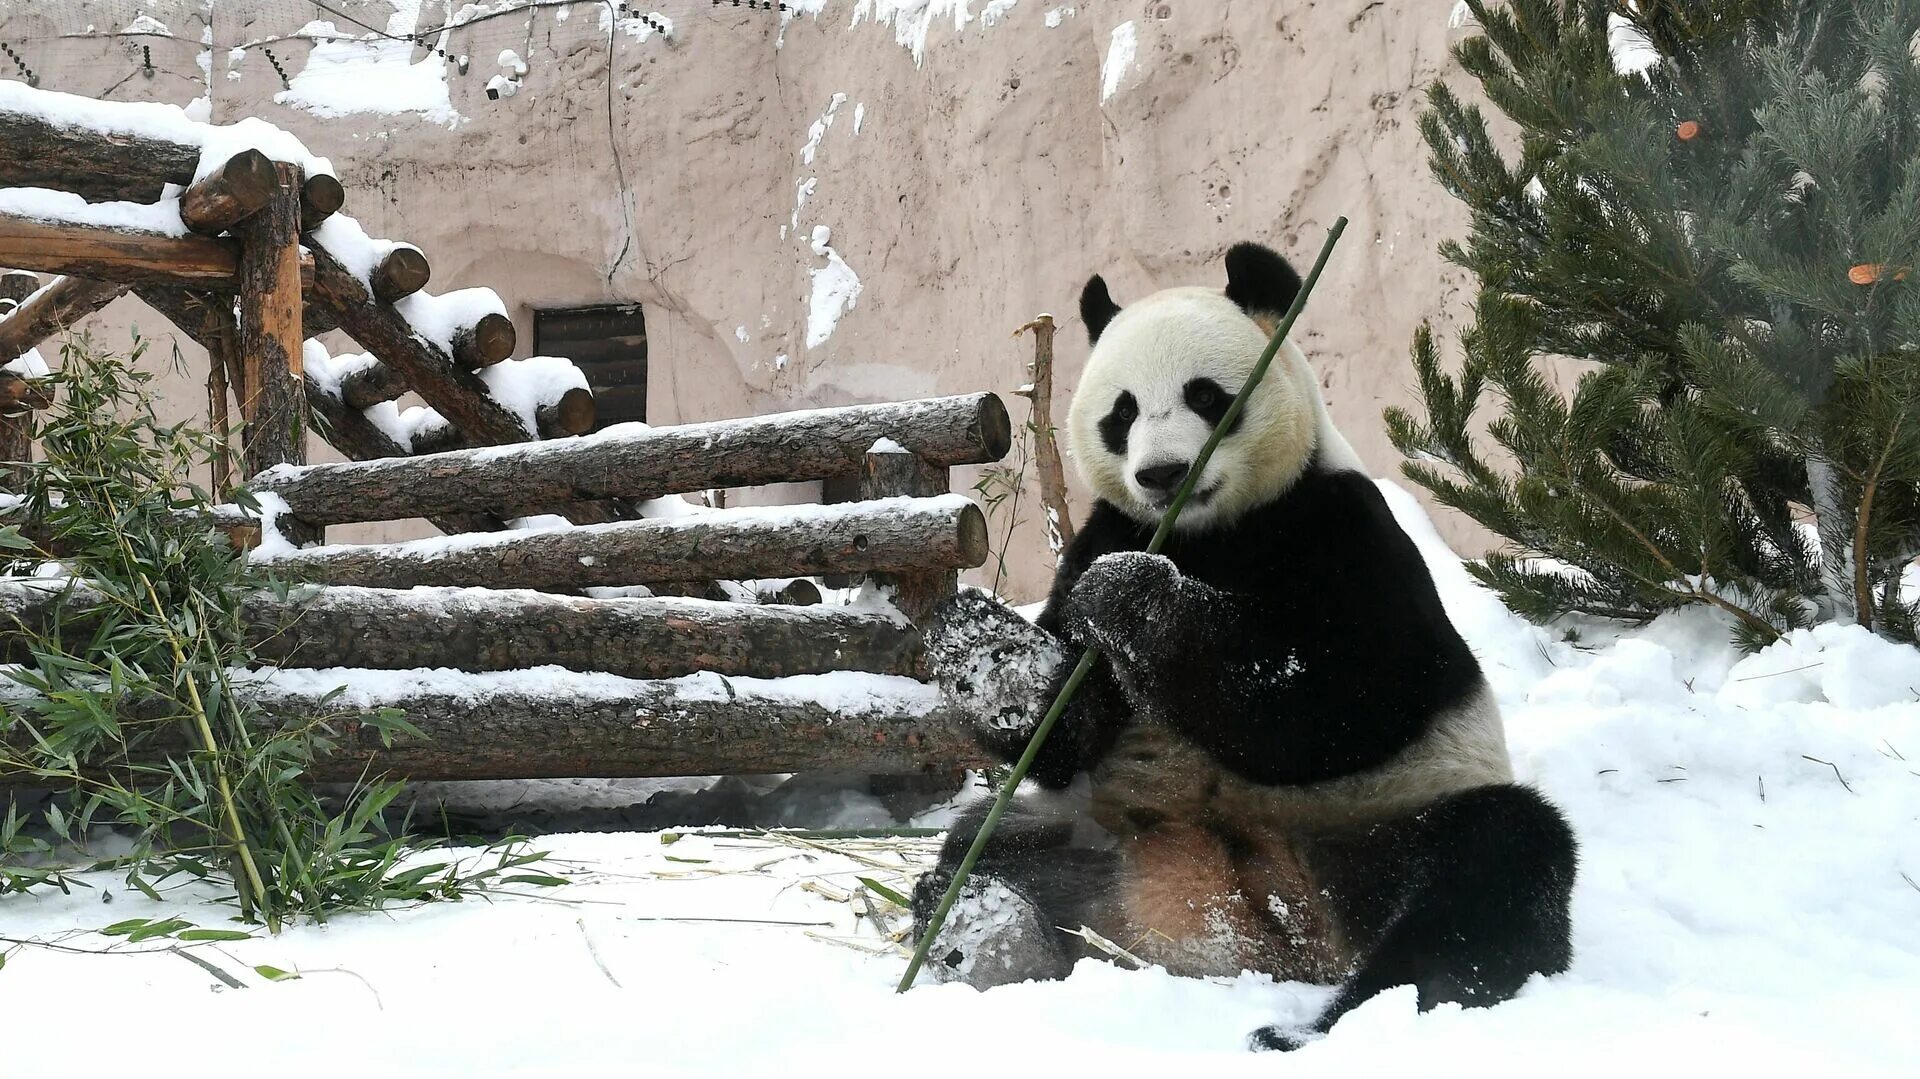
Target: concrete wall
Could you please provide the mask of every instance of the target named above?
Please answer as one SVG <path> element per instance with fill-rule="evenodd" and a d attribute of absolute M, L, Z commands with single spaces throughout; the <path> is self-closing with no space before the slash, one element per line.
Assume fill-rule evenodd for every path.
<path fill-rule="evenodd" d="M 1449 72 L 1447 5 L 1430 0 L 1017 0 L 912 0 L 901 15 L 890 0 L 804 0 L 798 17 L 692 0 L 656 0 L 674 26 L 670 40 L 598 3 L 484 5 L 504 12 L 431 39 L 470 70 L 444 65 L 445 106 L 405 112 L 433 94 L 442 64 L 431 50 L 400 46 L 350 79 L 385 111 L 322 116 L 286 96 L 267 51 L 294 80 L 344 47 L 301 27 L 317 17 L 365 31 L 295 0 L 123 0 L 119 3 L 0 0 L 0 32 L 52 89 L 123 100 L 195 101 L 218 123 L 256 114 L 291 130 L 334 162 L 367 231 L 418 243 L 434 261 L 434 290 L 485 283 L 502 293 L 530 346 L 534 307 L 617 301 L 643 304 L 650 340 L 649 419 L 661 423 L 1021 385 L 1031 345 L 1009 334 L 1040 310 L 1062 316 L 1059 415 L 1086 351 L 1074 301 L 1088 274 L 1105 273 L 1121 303 L 1163 285 L 1221 282 L 1220 254 L 1242 238 L 1270 242 L 1304 265 L 1337 214 L 1353 222 L 1302 325 L 1334 413 L 1376 473 L 1398 469 L 1379 412 L 1411 395 L 1406 350 L 1416 324 L 1461 308 L 1461 277 L 1440 264 L 1435 244 L 1464 230 L 1464 214 L 1428 180 L 1415 121 L 1423 87 Z M 837 272 L 811 242 L 816 226 L 861 284 L 856 303 L 815 348 L 806 341 L 816 272 Z M 449 6 L 432 0 L 333 0 L 329 5 L 389 32 L 435 28 Z M 1013 593 L 1038 595 L 1051 569 L 1037 514 L 1024 510 L 1008 558 Z M 165 326 L 134 300 L 105 311 L 95 332 L 109 341 Z M 182 342 L 187 370 L 166 388 L 179 415 L 204 411 L 197 351 Z M 529 68 L 514 96 L 489 101 L 484 88 L 510 48 Z M 1468 549 L 1482 541 L 1463 520 L 1442 518 L 1442 531 Z M 335 535 L 413 534 L 416 525 Z"/>

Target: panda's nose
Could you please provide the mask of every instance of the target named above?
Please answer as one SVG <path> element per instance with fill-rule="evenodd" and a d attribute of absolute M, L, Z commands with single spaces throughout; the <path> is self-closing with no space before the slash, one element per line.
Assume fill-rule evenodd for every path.
<path fill-rule="evenodd" d="M 1158 492 L 1171 492 L 1186 478 L 1190 466 L 1189 462 L 1174 462 L 1141 468 L 1135 474 L 1135 479 L 1142 488 Z"/>

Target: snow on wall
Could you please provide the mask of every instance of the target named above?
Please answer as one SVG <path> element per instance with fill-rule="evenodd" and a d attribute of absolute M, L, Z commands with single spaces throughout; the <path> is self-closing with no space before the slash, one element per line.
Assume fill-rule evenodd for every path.
<path fill-rule="evenodd" d="M 975 17 L 971 11 L 972 0 L 856 0 L 849 29 L 867 21 L 892 26 L 897 43 L 912 53 L 916 66 L 923 64 L 930 30 L 938 22 L 950 22 L 957 36 Z M 1007 17 L 1018 0 L 990 0 L 980 17 L 983 28 L 993 26 Z"/>
<path fill-rule="evenodd" d="M 394 40 L 412 35 L 417 28 L 420 0 L 392 0 L 395 7 L 382 36 L 370 33 L 358 38 L 341 32 L 330 21 L 309 22 L 300 35 L 316 39 L 301 70 L 290 79 L 287 89 L 276 94 L 274 101 L 330 119 L 358 114 L 417 114 L 427 121 L 452 126 L 462 119 L 452 106 L 447 79 L 448 60 L 438 51 L 446 49 L 448 33 L 442 33 L 417 63 L 413 58 L 414 46 L 410 40 Z"/>
<path fill-rule="evenodd" d="M 807 329 L 807 347 L 811 350 L 826 342 L 833 332 L 842 316 L 855 307 L 862 285 L 856 273 L 830 245 L 831 231 L 826 225 L 814 227 L 810 244 L 814 254 L 827 258 L 827 264 L 810 270 L 812 284 Z"/>
<path fill-rule="evenodd" d="M 1126 75 L 1135 65 L 1137 53 L 1137 37 L 1134 22 L 1128 21 L 1117 25 L 1111 32 L 1108 50 L 1102 64 L 1101 75 L 1101 102 L 1106 102 L 1118 91 Z"/>

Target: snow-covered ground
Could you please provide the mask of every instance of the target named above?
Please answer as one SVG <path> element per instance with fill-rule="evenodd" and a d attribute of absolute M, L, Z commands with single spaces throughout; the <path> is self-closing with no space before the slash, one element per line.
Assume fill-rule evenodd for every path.
<path fill-rule="evenodd" d="M 1517 620 L 1465 576 L 1403 492 L 1389 488 L 1396 510 L 1426 548 L 1454 616 L 1481 654 L 1505 706 L 1517 769 L 1568 811 L 1583 841 L 1574 969 L 1493 1010 L 1416 1013 L 1410 989 L 1385 994 L 1348 1016 L 1328 1038 L 1286 1058 L 1244 1052 L 1245 1033 L 1266 1022 L 1306 1019 L 1327 991 L 1253 976 L 1205 982 L 1087 962 L 1066 982 L 990 990 L 931 985 L 894 997 L 904 958 L 888 950 L 858 894 L 860 876 L 897 891 L 932 854 L 931 839 L 811 847 L 789 839 L 567 834 L 543 840 L 577 882 L 539 894 L 354 917 L 192 953 L 246 986 L 230 989 L 201 967 L 162 948 L 135 955 L 16 950 L 0 973 L 6 1074 L 37 1075 L 59 1067 L 183 1074 L 187 1038 L 262 1073 L 305 1075 L 376 1066 L 382 1074 L 981 1075 L 1004 1060 L 1017 1076 L 1056 1066 L 1106 1075 L 1773 1075 L 1914 1076 L 1920 1064 L 1920 654 L 1853 630 L 1821 629 L 1744 658 L 1713 618 L 1686 613 L 1624 635 L 1588 627 L 1577 645 Z M 0 935 L 99 951 L 112 942 L 87 932 L 127 918 L 173 915 L 222 926 L 223 911 L 190 887 L 155 905 L 99 875 L 95 892 L 0 899 Z M 250 972 L 260 963 L 304 974 L 273 984 Z M 872 908 L 898 929 L 903 919 L 877 898 Z"/>

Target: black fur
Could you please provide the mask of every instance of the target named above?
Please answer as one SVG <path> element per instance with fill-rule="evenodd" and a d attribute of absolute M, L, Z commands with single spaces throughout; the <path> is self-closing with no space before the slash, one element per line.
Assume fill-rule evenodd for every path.
<path fill-rule="evenodd" d="M 1123 391 L 1116 398 L 1112 406 L 1097 424 L 1102 443 L 1109 453 L 1117 457 L 1125 457 L 1129 431 L 1138 414 L 1137 402 L 1132 393 Z"/>
<path fill-rule="evenodd" d="M 1090 344 L 1097 342 L 1107 326 L 1120 309 L 1110 296 L 1107 285 L 1101 276 L 1095 275 L 1089 279 L 1082 292 L 1080 299 L 1080 313 L 1088 331 Z"/>
<path fill-rule="evenodd" d="M 1190 380 L 1183 388 L 1183 398 L 1187 406 L 1211 426 L 1216 426 L 1225 415 L 1233 400 L 1234 393 L 1224 389 L 1212 379 L 1203 377 Z M 1238 431 L 1246 415 L 1244 411 L 1237 416 L 1227 432 L 1229 436 Z"/>
<path fill-rule="evenodd" d="M 1248 241 L 1233 246 L 1224 257 L 1228 279 L 1225 295 L 1250 315 L 1283 315 L 1291 306 L 1302 286 L 1301 278 L 1284 257 L 1264 246 Z"/>
<path fill-rule="evenodd" d="M 1478 664 L 1446 616 L 1424 563 L 1371 481 L 1358 473 L 1310 468 L 1285 496 L 1224 528 L 1196 534 L 1176 532 L 1163 553 L 1181 573 L 1175 589 L 1152 580 L 1110 584 L 1112 611 L 1093 610 L 1100 596 L 1072 597 L 1084 573 L 1103 554 L 1143 550 L 1153 531 L 1105 502 L 1098 503 L 1065 553 L 1039 625 L 1072 639 L 1095 626 L 1111 654 L 1131 654 L 1132 696 L 1152 696 L 1157 717 L 1184 731 L 1225 766 L 1257 783 L 1302 785 L 1378 766 L 1422 734 L 1430 717 L 1461 702 L 1481 685 Z M 1053 732 L 1034 770 L 1038 781 L 1058 788 L 1089 766 L 1132 712 L 1105 659 Z M 1288 678 L 1258 677 L 1263 674 L 1298 666 Z"/>

